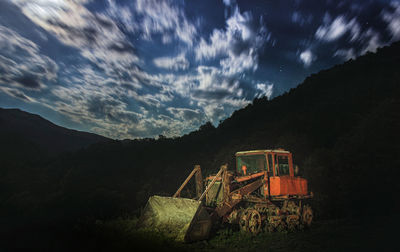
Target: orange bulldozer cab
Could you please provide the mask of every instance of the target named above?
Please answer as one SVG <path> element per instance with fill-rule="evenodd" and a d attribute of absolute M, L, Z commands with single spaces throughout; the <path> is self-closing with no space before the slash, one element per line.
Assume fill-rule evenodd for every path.
<path fill-rule="evenodd" d="M 261 150 L 237 152 L 236 155 L 236 164 L 238 176 L 236 180 L 239 181 L 244 181 L 250 178 L 268 174 L 270 176 L 264 176 L 265 183 L 264 181 L 262 188 L 262 194 L 266 197 L 282 197 L 303 196 L 308 195 L 307 180 L 296 175 L 294 169 L 292 153 L 289 152 L 282 149 L 278 149 L 274 150 Z M 243 167 L 247 167 L 244 170 Z"/>

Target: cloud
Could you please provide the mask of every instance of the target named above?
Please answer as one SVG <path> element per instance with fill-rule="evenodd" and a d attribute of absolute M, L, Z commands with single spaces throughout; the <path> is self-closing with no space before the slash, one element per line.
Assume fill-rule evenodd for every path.
<path fill-rule="evenodd" d="M 217 122 L 222 119 L 226 116 L 225 108 L 220 104 L 217 104 L 214 103 L 210 104 L 205 104 L 203 105 L 205 114 L 206 114 L 207 118 L 208 118 L 213 122 Z"/>
<path fill-rule="evenodd" d="M 225 76 L 221 70 L 215 67 L 209 66 L 205 66 L 201 65 L 196 67 L 196 71 L 188 73 L 184 75 L 161 75 L 157 77 L 167 83 L 169 91 L 176 93 L 183 97 L 194 99 L 206 99 L 206 94 L 211 96 L 208 98 L 213 99 L 213 93 L 219 94 L 223 93 L 227 95 L 225 96 L 216 95 L 220 98 L 217 102 L 222 102 L 222 99 L 228 96 L 237 96 L 240 88 L 238 81 L 234 78 Z"/>
<path fill-rule="evenodd" d="M 205 90 L 197 89 L 192 92 L 192 96 L 199 100 L 206 100 L 223 101 L 224 98 L 230 95 L 230 94 L 227 90 L 223 89 L 215 90 Z"/>
<path fill-rule="evenodd" d="M 384 46 L 386 43 L 381 40 L 381 36 L 380 33 L 371 28 L 366 29 L 368 30 L 363 31 L 358 40 L 360 44 L 360 48 L 353 47 L 351 48 L 341 48 L 337 50 L 334 54 L 334 56 L 338 56 L 344 58 L 345 60 L 354 59 L 359 55 L 363 55 L 368 52 L 376 52 L 377 48 Z"/>
<path fill-rule="evenodd" d="M 129 5 L 122 5 L 118 4 L 113 0 L 107 0 L 108 6 L 107 14 L 114 20 L 123 25 L 126 30 L 133 33 L 143 39 L 147 40 L 151 40 L 154 35 L 161 35 L 161 41 L 165 44 L 172 43 L 172 37 L 182 42 L 189 47 L 192 46 L 197 34 L 197 27 L 188 19 L 183 10 L 176 1 L 164 0 L 138 0 Z"/>
<path fill-rule="evenodd" d="M 131 54 L 135 53 L 135 49 L 130 43 L 124 42 L 118 41 L 120 42 L 113 43 L 115 44 L 110 44 L 108 48 L 109 49 L 118 53 L 122 54 L 127 53 L 127 54 Z"/>
<path fill-rule="evenodd" d="M 351 34 L 350 35 L 350 41 L 354 41 L 359 37 L 360 33 L 360 26 L 355 17 L 349 21 L 347 19 L 344 15 L 340 15 L 331 22 L 330 23 L 331 19 L 329 15 L 330 14 L 326 14 L 324 20 L 324 24 L 319 27 L 315 33 L 315 37 L 323 41 L 330 42 L 336 40 L 340 38 L 347 33 Z"/>
<path fill-rule="evenodd" d="M 16 32 L 4 26 L 0 25 L 0 82 L 6 85 L 13 85 L 28 89 L 40 89 L 46 86 L 46 82 L 51 82 L 56 80 L 57 76 L 58 66 L 54 61 L 45 55 L 41 54 L 38 46 L 32 41 L 23 37 Z"/>
<path fill-rule="evenodd" d="M 240 13 L 239 9 L 237 5 L 233 12 L 233 15 L 226 20 L 226 25 L 225 29 L 214 29 L 210 37 L 208 42 L 202 38 L 195 49 L 195 56 L 198 61 L 207 60 L 212 60 L 218 57 L 221 58 L 220 64 L 225 75 L 230 75 L 237 74 L 247 70 L 255 71 L 258 66 L 258 54 L 265 42 L 269 40 L 268 33 L 265 26 L 261 23 L 257 25 L 250 12 Z"/>
<path fill-rule="evenodd" d="M 73 121 L 87 126 L 94 132 L 113 138 L 124 139 L 122 138 L 140 137 L 137 135 L 130 135 L 128 132 L 133 129 L 144 132 L 145 126 L 143 125 L 146 121 L 145 116 L 141 113 L 129 110 L 127 103 L 123 101 L 122 96 L 118 96 L 118 91 L 111 88 L 99 90 L 90 83 L 85 85 L 76 85 L 67 87 L 62 87 L 52 90 L 53 94 L 58 98 L 54 101 L 48 101 L 47 106 L 65 115 Z M 42 104 L 46 104 L 46 101 L 41 100 Z"/>
<path fill-rule="evenodd" d="M 183 53 L 175 57 L 165 57 L 155 58 L 153 61 L 153 62 L 156 66 L 160 68 L 171 69 L 176 71 L 180 70 L 184 70 L 188 69 L 189 65 L 190 65 L 188 60 L 186 59 L 184 54 Z"/>
<path fill-rule="evenodd" d="M 229 6 L 234 5 L 232 4 L 236 4 L 236 0 L 223 0 L 224 5 Z"/>
<path fill-rule="evenodd" d="M 111 122 L 120 123 L 126 122 L 135 123 L 139 123 L 139 114 L 131 111 L 127 111 L 125 106 L 123 102 L 118 99 L 114 99 L 110 97 L 104 97 L 98 96 L 96 97 L 92 97 L 87 103 L 87 110 L 91 116 L 101 119 L 105 119 Z"/>
<path fill-rule="evenodd" d="M 232 54 L 228 54 L 228 57 L 221 60 L 220 64 L 224 73 L 225 74 L 229 76 L 249 70 L 255 71 L 258 67 L 258 55 L 254 48 L 250 48 L 246 53 L 242 53 L 237 56 L 237 55 Z"/>
<path fill-rule="evenodd" d="M 134 33 L 138 31 L 140 27 L 136 23 L 134 19 L 134 15 L 133 12 L 129 6 L 125 6 L 119 5 L 113 0 L 107 0 L 108 7 L 106 10 L 107 15 L 118 23 L 123 25 L 126 30 L 130 32 L 134 32 Z"/>
<path fill-rule="evenodd" d="M 199 109 L 180 108 L 172 107 L 167 108 L 167 109 L 173 116 L 174 117 L 181 120 L 182 121 L 190 122 L 193 123 L 194 121 L 198 123 L 200 123 L 204 121 L 205 117 L 204 118 L 204 113 Z"/>
<path fill-rule="evenodd" d="M 197 33 L 197 27 L 188 20 L 183 10 L 178 7 L 173 5 L 174 2 L 165 0 L 161 1 L 151 0 L 136 0 L 135 10 L 137 17 L 140 31 L 141 31 L 144 39 L 150 39 L 153 34 L 161 34 L 163 39 L 161 40 L 165 43 L 171 42 L 170 35 L 178 39 L 187 45 L 192 46 L 195 37 Z M 129 23 L 132 26 L 136 26 L 136 24 Z"/>
<path fill-rule="evenodd" d="M 369 51 L 374 52 L 376 52 L 377 48 L 378 48 L 384 45 L 384 44 L 380 39 L 380 34 L 372 29 L 373 28 L 369 28 L 365 33 L 364 31 L 362 38 L 364 41 L 364 46 L 361 51 L 361 55 L 362 55 Z"/>
<path fill-rule="evenodd" d="M 338 56 L 344 58 L 345 60 L 354 59 L 356 58 L 356 54 L 354 48 L 351 48 L 347 49 L 341 49 L 337 50 L 334 54 L 334 56 Z"/>
<path fill-rule="evenodd" d="M 381 34 L 373 28 L 366 26 L 368 23 L 364 24 L 364 27 L 361 26 L 356 17 L 350 19 L 343 15 L 338 15 L 333 21 L 330 15 L 327 12 L 324 17 L 323 24 L 319 27 L 315 33 L 315 37 L 319 40 L 325 42 L 330 42 L 335 41 L 347 35 L 349 44 L 343 48 L 339 48 L 334 52 L 333 56 L 339 56 L 346 60 L 353 59 L 360 55 L 362 55 L 369 51 L 375 52 L 377 48 L 386 44 L 381 39 Z M 305 51 L 300 55 L 300 59 L 306 67 L 314 60 L 313 55 Z M 383 19 L 389 22 L 388 29 L 392 30 L 390 25 L 392 21 L 396 23 L 395 10 L 392 14 L 388 15 L 388 12 L 380 12 Z M 353 5 L 353 9 L 359 12 L 361 7 Z"/>
<path fill-rule="evenodd" d="M 88 1 L 68 1 L 60 0 L 56 1 L 44 0 L 39 1 L 13 0 L 14 3 L 21 8 L 22 12 L 32 21 L 37 25 L 56 37 L 60 41 L 64 44 L 79 50 L 82 56 L 88 59 L 109 73 L 123 71 L 139 61 L 133 46 L 115 22 L 104 14 L 91 12 L 83 5 Z"/>
<path fill-rule="evenodd" d="M 256 89 L 259 91 L 255 96 L 255 97 L 260 98 L 265 96 L 269 100 L 271 97 L 273 93 L 273 89 L 274 85 L 272 84 L 259 83 L 256 85 Z"/>
<path fill-rule="evenodd" d="M 329 27 L 338 27 L 338 32 L 332 34 L 337 34 L 336 38 L 342 37 L 345 34 L 351 35 L 348 40 L 349 44 L 345 45 L 334 52 L 334 56 L 338 56 L 346 60 L 353 59 L 368 52 L 376 52 L 377 48 L 384 46 L 400 39 L 400 3 L 397 1 L 391 1 L 390 6 L 381 5 L 377 11 L 378 15 L 375 21 L 370 19 L 366 22 L 360 23 L 354 18 L 349 21 L 345 17 L 344 15 L 339 15 L 336 19 L 336 26 L 333 25 L 334 22 L 329 26 L 331 20 L 329 15 L 325 15 L 324 26 L 319 27 L 315 36 L 323 41 L 328 41 L 329 39 L 328 33 Z M 365 17 L 361 16 L 362 6 L 354 6 L 359 16 L 357 18 L 362 21 Z M 386 23 L 386 31 L 381 27 Z M 372 8 L 377 8 L 374 4 Z M 321 36 L 325 34 L 325 39 Z M 379 9 L 383 9 L 380 12 Z M 379 17 L 382 20 L 378 20 Z"/>
<path fill-rule="evenodd" d="M 308 49 L 300 53 L 299 58 L 300 60 L 304 65 L 306 67 L 310 66 L 312 62 L 316 59 L 316 56 L 312 53 L 310 49 Z"/>
<path fill-rule="evenodd" d="M 382 11 L 381 15 L 382 19 L 388 23 L 387 29 L 389 30 L 392 36 L 392 41 L 395 41 L 400 39 L 400 3 L 392 0 L 391 5 L 392 9 L 393 7 L 393 11 Z"/>
<path fill-rule="evenodd" d="M 173 93 L 177 97 L 187 100 L 189 104 L 195 106 L 206 115 L 207 120 L 216 123 L 222 118 L 230 115 L 234 110 L 242 107 L 251 102 L 252 101 L 243 97 L 244 92 L 239 81 L 235 78 L 224 75 L 220 68 L 201 65 L 197 67 L 195 72 L 190 72 L 184 75 L 175 75 L 171 74 L 159 75 L 158 78 L 169 85 L 166 85 L 167 91 Z"/>
<path fill-rule="evenodd" d="M 294 11 L 292 14 L 291 19 L 292 23 L 299 24 L 297 25 L 303 26 L 312 22 L 313 18 L 313 16 L 311 15 L 305 15 L 303 14 L 299 11 Z"/>
<path fill-rule="evenodd" d="M 0 86 L 0 90 L 10 96 L 24 101 L 27 102 L 36 102 L 36 100 L 34 98 L 30 97 L 20 90 L 13 88 L 4 87 Z"/>
<path fill-rule="evenodd" d="M 169 101 L 173 98 L 162 89 L 154 91 L 150 90 L 145 86 L 129 82 L 121 84 L 104 74 L 98 72 L 90 65 L 82 65 L 69 67 L 67 72 L 71 77 L 63 85 L 51 89 L 52 98 L 46 99 L 40 98 L 40 102 L 47 107 L 59 112 L 66 116 L 74 122 L 87 126 L 93 132 L 113 138 L 123 139 L 125 138 L 154 137 L 160 134 L 167 136 L 175 136 L 180 134 L 187 129 L 196 129 L 194 125 L 181 123 L 178 118 L 164 117 L 163 110 L 155 112 L 154 107 L 160 108 L 164 106 L 164 103 Z M 158 81 L 156 76 L 152 76 L 149 82 Z M 184 128 L 186 124 L 189 128 Z"/>

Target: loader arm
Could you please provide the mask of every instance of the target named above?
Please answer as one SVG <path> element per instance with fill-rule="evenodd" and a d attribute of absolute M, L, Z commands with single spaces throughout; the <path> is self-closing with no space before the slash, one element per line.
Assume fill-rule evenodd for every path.
<path fill-rule="evenodd" d="M 191 178 L 195 175 L 196 185 L 196 193 L 197 197 L 200 197 L 202 190 L 202 180 L 201 169 L 200 165 L 195 165 L 194 169 L 192 171 L 180 187 L 173 196 L 173 198 L 180 197 L 180 194 L 183 189 L 187 184 Z"/>
<path fill-rule="evenodd" d="M 243 196 L 248 195 L 257 189 L 263 184 L 263 180 L 261 179 L 253 182 L 236 190 L 231 192 L 226 199 L 221 205 L 216 208 L 212 214 L 212 217 L 217 217 L 215 216 L 221 217 L 225 216 L 228 212 L 232 210 L 233 207 L 242 201 Z"/>

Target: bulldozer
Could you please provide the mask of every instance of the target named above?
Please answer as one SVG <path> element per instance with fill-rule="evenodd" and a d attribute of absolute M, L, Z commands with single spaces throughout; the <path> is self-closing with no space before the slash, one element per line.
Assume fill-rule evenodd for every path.
<path fill-rule="evenodd" d="M 310 200 L 314 195 L 308 191 L 307 179 L 298 176 L 298 166 L 293 164 L 293 157 L 292 153 L 283 149 L 241 151 L 236 153 L 236 167 L 235 171 L 229 171 L 226 164 L 221 166 L 217 174 L 209 176 L 203 180 L 200 165 L 195 165 L 192 171 L 172 197 L 152 196 L 147 203 L 138 221 L 138 229 L 159 232 L 178 241 L 187 242 L 208 239 L 212 226 L 218 223 L 227 223 L 238 227 L 241 231 L 256 234 L 262 231 L 269 232 L 289 230 L 293 231 L 311 226 L 313 216 L 313 212 L 310 206 Z M 181 192 L 193 176 L 195 175 L 196 197 L 192 199 L 180 197 Z"/>

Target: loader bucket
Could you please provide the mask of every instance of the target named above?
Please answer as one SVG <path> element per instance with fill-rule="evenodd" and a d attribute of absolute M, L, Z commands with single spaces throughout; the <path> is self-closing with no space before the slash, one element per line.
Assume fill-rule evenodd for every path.
<path fill-rule="evenodd" d="M 212 225 L 211 218 L 206 210 L 202 205 L 203 202 L 186 198 L 176 198 L 170 197 L 152 196 L 147 203 L 145 208 L 138 222 L 138 227 L 147 231 L 153 231 L 161 233 L 166 236 L 180 242 L 186 242 L 207 239 Z"/>

